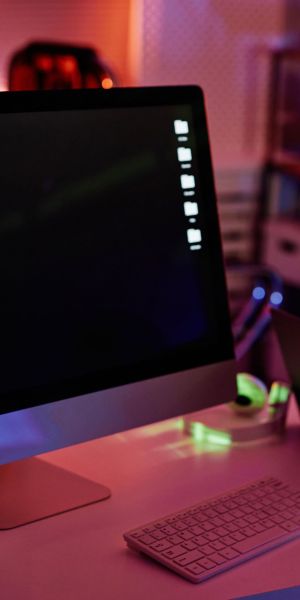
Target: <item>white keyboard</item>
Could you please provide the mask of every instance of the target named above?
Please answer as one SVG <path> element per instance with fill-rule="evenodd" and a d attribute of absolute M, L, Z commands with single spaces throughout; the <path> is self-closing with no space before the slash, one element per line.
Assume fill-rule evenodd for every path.
<path fill-rule="evenodd" d="M 142 526 L 123 535 L 129 547 L 144 553 L 196 584 L 295 538 L 300 535 L 300 486 L 293 486 L 276 478 L 268 477 L 195 505 Z"/>

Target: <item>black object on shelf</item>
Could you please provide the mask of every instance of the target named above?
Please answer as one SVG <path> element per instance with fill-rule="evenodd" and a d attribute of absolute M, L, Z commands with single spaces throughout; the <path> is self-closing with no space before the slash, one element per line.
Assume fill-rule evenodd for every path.
<path fill-rule="evenodd" d="M 71 89 L 103 87 L 101 88 L 108 89 L 116 85 L 117 81 L 111 70 L 92 47 L 52 42 L 39 41 L 30 43 L 13 54 L 9 66 L 8 77 L 9 91 L 34 90 Z"/>

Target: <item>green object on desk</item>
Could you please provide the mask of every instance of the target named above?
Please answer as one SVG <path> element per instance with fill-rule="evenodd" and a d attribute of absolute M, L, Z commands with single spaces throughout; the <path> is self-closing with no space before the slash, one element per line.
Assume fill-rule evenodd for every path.
<path fill-rule="evenodd" d="M 230 403 L 232 408 L 241 413 L 248 413 L 250 414 L 258 411 L 262 409 L 266 402 L 267 396 L 267 388 L 259 379 L 250 374 L 241 372 L 237 374 L 237 391 L 238 395 L 236 400 L 234 403 Z"/>
<path fill-rule="evenodd" d="M 208 442 L 222 445 L 226 446 L 230 446 L 232 442 L 230 434 L 223 431 L 219 431 L 215 429 L 209 427 L 199 422 L 191 422 L 191 434 L 193 439 L 198 442 Z"/>
<path fill-rule="evenodd" d="M 274 382 L 271 387 L 269 394 L 269 405 L 279 404 L 283 404 L 287 402 L 290 392 L 290 388 L 285 384 L 278 382 Z"/>

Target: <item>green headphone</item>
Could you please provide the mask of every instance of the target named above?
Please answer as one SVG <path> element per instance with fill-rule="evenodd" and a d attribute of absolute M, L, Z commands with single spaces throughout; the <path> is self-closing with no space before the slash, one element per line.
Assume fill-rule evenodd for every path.
<path fill-rule="evenodd" d="M 287 384 L 279 381 L 273 382 L 269 391 L 264 383 L 259 379 L 248 373 L 237 373 L 237 395 L 235 400 L 215 407 L 199 413 L 199 419 L 185 419 L 185 431 L 198 441 L 210 441 L 227 446 L 233 443 L 258 442 L 274 434 L 283 434 L 291 390 Z"/>
<path fill-rule="evenodd" d="M 237 413 L 247 415 L 252 415 L 262 410 L 267 403 L 269 409 L 270 415 L 274 415 L 279 407 L 283 408 L 283 405 L 287 403 L 290 393 L 290 389 L 287 384 L 277 381 L 273 382 L 269 391 L 264 383 L 256 377 L 250 374 L 241 372 L 237 374 L 237 396 L 235 400 L 228 405 Z"/>

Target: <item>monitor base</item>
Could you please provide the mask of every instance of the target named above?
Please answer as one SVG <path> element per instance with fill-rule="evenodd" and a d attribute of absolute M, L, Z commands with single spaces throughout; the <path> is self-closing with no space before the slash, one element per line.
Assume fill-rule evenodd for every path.
<path fill-rule="evenodd" d="M 0 499 L 0 530 L 11 529 L 72 510 L 81 507 L 107 499 L 111 494 L 110 490 L 104 486 L 40 459 L 35 457 L 0 466 L 0 484 L 1 488 Z"/>

